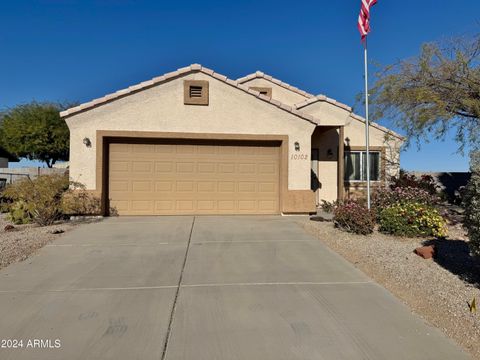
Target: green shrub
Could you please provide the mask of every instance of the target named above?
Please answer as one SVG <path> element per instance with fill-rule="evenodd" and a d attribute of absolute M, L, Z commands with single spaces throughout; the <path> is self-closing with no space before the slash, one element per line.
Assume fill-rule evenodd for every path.
<path fill-rule="evenodd" d="M 334 216 L 333 219 L 335 226 L 348 232 L 365 235 L 373 232 L 375 225 L 375 213 L 362 204 L 357 201 L 351 200 L 336 205 L 333 212 Z"/>
<path fill-rule="evenodd" d="M 406 236 L 411 237 L 420 236 L 424 237 L 428 236 L 441 237 L 445 237 L 447 234 L 446 222 L 436 209 L 430 206 L 418 203 L 399 203 L 382 210 L 379 215 L 379 230 L 385 233 L 400 236 Z"/>
<path fill-rule="evenodd" d="M 12 201 L 9 210 L 10 219 L 15 222 L 22 223 L 28 219 L 42 226 L 51 225 L 62 216 L 61 204 L 62 194 L 68 189 L 70 184 L 68 175 L 44 175 L 38 177 L 33 180 L 27 179 L 20 180 L 8 186 L 4 191 L 3 196 Z"/>
<path fill-rule="evenodd" d="M 469 237 L 471 250 L 474 255 L 480 256 L 480 152 L 472 153 L 472 174 L 468 184 L 465 189 L 464 197 L 465 215 L 465 226 L 467 229 Z"/>
<path fill-rule="evenodd" d="M 29 207 L 25 201 L 19 200 L 9 205 L 7 219 L 16 225 L 25 224 L 32 222 L 32 218 Z"/>

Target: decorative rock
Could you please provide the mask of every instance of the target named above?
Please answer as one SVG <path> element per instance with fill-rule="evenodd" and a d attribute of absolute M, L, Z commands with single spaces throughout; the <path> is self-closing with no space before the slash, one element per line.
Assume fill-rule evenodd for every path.
<path fill-rule="evenodd" d="M 5 232 L 11 231 L 15 230 L 15 227 L 13 225 L 9 224 L 5 226 L 4 229 Z"/>
<path fill-rule="evenodd" d="M 435 255 L 435 246 L 433 245 L 429 245 L 431 246 L 425 246 L 417 248 L 416 248 L 414 252 L 419 256 L 425 259 L 430 259 L 434 257 Z"/>

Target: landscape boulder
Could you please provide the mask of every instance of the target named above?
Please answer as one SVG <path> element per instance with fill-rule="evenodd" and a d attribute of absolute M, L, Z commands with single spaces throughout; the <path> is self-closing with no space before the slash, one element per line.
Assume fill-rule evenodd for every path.
<path fill-rule="evenodd" d="M 417 248 L 416 248 L 414 252 L 418 255 L 425 259 L 430 259 L 434 257 L 435 255 L 435 246 L 433 245 L 428 245 L 430 246 L 425 246 Z"/>

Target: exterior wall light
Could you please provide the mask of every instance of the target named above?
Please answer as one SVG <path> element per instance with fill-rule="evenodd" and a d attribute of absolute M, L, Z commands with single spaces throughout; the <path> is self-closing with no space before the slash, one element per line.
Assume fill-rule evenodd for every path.
<path fill-rule="evenodd" d="M 300 151 L 300 145 L 298 141 L 294 143 L 295 151 Z"/>
<path fill-rule="evenodd" d="M 87 147 L 91 147 L 91 140 L 87 137 L 86 136 L 83 140 L 83 144 Z"/>
<path fill-rule="evenodd" d="M 329 159 L 333 158 L 333 153 L 332 149 L 328 149 L 327 152 L 327 158 Z"/>

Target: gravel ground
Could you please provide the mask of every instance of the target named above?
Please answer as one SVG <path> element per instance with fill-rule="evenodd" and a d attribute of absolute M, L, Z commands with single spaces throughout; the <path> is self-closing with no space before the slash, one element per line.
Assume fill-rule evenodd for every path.
<path fill-rule="evenodd" d="M 314 235 L 365 273 L 382 285 L 409 306 L 413 311 L 438 328 L 462 346 L 476 359 L 480 359 L 480 312 L 471 314 L 468 304 L 475 297 L 480 310 L 480 263 L 469 256 L 468 241 L 460 224 L 450 227 L 450 237 L 445 240 L 435 240 L 399 238 L 378 233 L 367 236 L 351 234 L 336 229 L 331 222 L 319 222 L 306 219 L 298 220 L 306 231 Z M 425 260 L 413 253 L 414 249 L 424 243 L 436 243 L 437 255 L 436 260 Z"/>
<path fill-rule="evenodd" d="M 78 223 L 66 222 L 62 222 L 51 226 L 41 227 L 33 224 L 21 225 L 15 225 L 15 229 L 10 231 L 5 231 L 5 226 L 10 224 L 6 219 L 5 214 L 0 214 L 0 269 L 7 266 L 12 263 L 18 261 L 22 261 L 50 242 L 61 236 L 61 234 L 54 234 L 55 231 L 69 231 L 79 224 Z"/>

